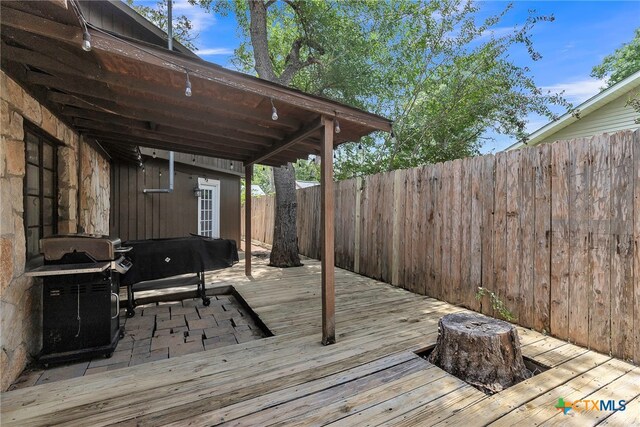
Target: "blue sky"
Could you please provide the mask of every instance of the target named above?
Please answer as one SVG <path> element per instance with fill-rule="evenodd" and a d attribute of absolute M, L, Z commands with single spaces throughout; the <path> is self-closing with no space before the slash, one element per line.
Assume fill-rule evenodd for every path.
<path fill-rule="evenodd" d="M 513 8 L 495 28 L 495 32 L 508 31 L 525 20 L 530 9 L 534 9 L 541 15 L 554 15 L 556 21 L 539 23 L 535 28 L 533 34 L 534 47 L 543 55 L 540 61 L 532 62 L 522 46 L 508 53 L 517 64 L 529 66 L 536 83 L 544 89 L 564 90 L 566 98 L 576 106 L 597 93 L 603 83 L 589 77 L 592 67 L 617 48 L 632 39 L 635 28 L 640 27 L 640 1 L 515 1 Z M 198 36 L 195 42 L 200 56 L 208 61 L 230 67 L 230 59 L 240 40 L 234 16 L 213 15 L 188 4 L 186 0 L 174 0 L 174 15 L 187 15 L 192 21 Z M 496 140 L 483 146 L 483 152 L 499 151 L 514 142 L 508 137 L 490 134 Z M 500 1 L 479 1 L 483 15 L 495 14 L 504 9 L 508 2 Z M 533 115 L 529 119 L 528 130 L 533 131 L 547 123 L 546 119 Z M 156 1 L 135 1 L 147 5 L 153 5 Z"/>

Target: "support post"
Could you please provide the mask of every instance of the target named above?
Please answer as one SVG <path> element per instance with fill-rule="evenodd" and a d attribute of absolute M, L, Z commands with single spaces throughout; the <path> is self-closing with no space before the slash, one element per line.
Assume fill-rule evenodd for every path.
<path fill-rule="evenodd" d="M 322 273 L 321 277 L 322 283 L 322 345 L 328 345 L 335 343 L 335 287 L 334 278 L 335 274 L 334 265 L 334 219 L 333 144 L 334 122 L 332 118 L 323 117 L 323 132 L 321 143 L 321 210 L 322 244 L 321 259 Z"/>
<path fill-rule="evenodd" d="M 251 220 L 251 207 L 252 203 L 251 194 L 251 188 L 253 169 L 253 165 L 245 166 L 245 275 L 250 278 L 251 274 L 251 243 L 252 239 Z"/>

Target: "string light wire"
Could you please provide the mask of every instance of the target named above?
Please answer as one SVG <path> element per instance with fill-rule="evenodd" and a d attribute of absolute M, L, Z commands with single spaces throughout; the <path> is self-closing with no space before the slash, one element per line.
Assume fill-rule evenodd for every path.
<path fill-rule="evenodd" d="M 96 26 L 87 21 L 77 4 L 77 0 L 71 0 L 81 25 L 85 28 L 85 32 L 88 34 L 88 28 L 126 44 L 157 59 L 161 60 L 164 64 L 169 64 L 187 74 L 187 87 L 185 90 L 185 95 L 188 96 L 187 91 L 191 92 L 191 85 L 189 79 L 189 74 L 196 76 L 205 80 L 215 82 L 216 80 L 207 75 L 200 73 L 197 71 L 188 69 L 183 65 L 173 61 L 165 56 L 157 54 L 138 45 L 123 38 L 119 37 Z M 279 115 L 271 97 L 272 113 L 272 120 L 277 120 Z M 340 133 L 341 130 L 338 122 L 336 123 L 335 130 L 336 133 Z M 337 110 L 336 112 L 336 120 L 337 118 Z"/>

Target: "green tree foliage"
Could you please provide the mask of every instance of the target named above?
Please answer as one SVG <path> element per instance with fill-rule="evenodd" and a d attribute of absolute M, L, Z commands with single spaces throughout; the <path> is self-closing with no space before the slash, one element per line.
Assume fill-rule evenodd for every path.
<path fill-rule="evenodd" d="M 320 164 L 313 160 L 306 160 L 300 159 L 294 164 L 295 170 L 295 174 L 296 180 L 307 181 L 320 181 Z"/>
<path fill-rule="evenodd" d="M 394 119 L 395 139 L 388 135 L 375 135 L 355 144 L 345 145 L 337 153 L 336 168 L 338 178 L 408 167 L 478 154 L 483 142 L 482 135 L 488 130 L 524 138 L 527 114 L 534 112 L 553 119 L 549 105 L 569 106 L 560 95 L 539 91 L 528 68 L 515 65 L 505 53 L 514 45 L 522 45 L 534 62 L 542 57 L 534 48 L 530 33 L 536 24 L 553 21 L 553 17 L 537 16 L 533 11 L 527 20 L 507 34 L 495 35 L 491 32 L 509 10 L 483 20 L 479 19 L 480 6 L 475 2 L 445 1 L 346 1 L 336 2 L 314 1 L 277 1 L 269 6 L 269 51 L 278 73 L 286 68 L 292 44 L 305 40 L 298 54 L 308 66 L 298 69 L 290 84 L 302 90 L 382 114 Z M 250 72 L 254 66 L 248 34 L 246 5 L 240 1 L 216 2 L 204 0 L 197 2 L 218 12 L 235 12 L 246 40 L 236 52 L 236 66 Z"/>
<path fill-rule="evenodd" d="M 258 166 L 254 166 L 254 171 L 252 180 L 254 184 L 259 186 L 267 195 L 272 195 L 275 191 L 273 183 L 272 168 L 269 166 L 256 165 Z"/>
<path fill-rule="evenodd" d="M 295 179 L 303 181 L 320 181 L 320 174 L 319 165 L 313 160 L 306 160 L 300 159 L 294 164 L 295 172 Z M 257 185 L 268 195 L 274 194 L 275 190 L 273 183 L 272 169 L 270 166 L 256 165 L 254 169 L 252 181 L 254 185 Z"/>
<path fill-rule="evenodd" d="M 635 29 L 635 37 L 631 42 L 624 44 L 619 48 L 615 50 L 612 54 L 606 56 L 600 64 L 595 66 L 592 70 L 591 76 L 600 79 L 607 77 L 607 86 L 611 86 L 640 70 L 640 28 Z"/>
<path fill-rule="evenodd" d="M 425 164 L 478 154 L 486 132 L 490 131 L 524 138 L 527 114 L 536 113 L 554 120 L 551 105 L 570 106 L 560 95 L 539 90 L 528 67 L 516 65 L 508 56 L 508 51 L 519 46 L 528 53 L 532 62 L 542 57 L 534 48 L 531 33 L 535 26 L 553 21 L 553 17 L 539 16 L 532 10 L 527 20 L 505 33 L 500 24 L 512 6 L 506 6 L 502 13 L 482 19 L 479 2 L 452 0 L 400 0 L 391 2 L 352 0 L 329 2 L 322 0 L 266 0 L 269 58 L 274 70 L 274 80 L 305 91 L 384 115 L 394 120 L 394 135 L 373 135 L 355 143 L 343 145 L 336 154 L 336 176 L 341 178 Z M 236 15 L 242 40 L 235 53 L 234 66 L 247 72 L 256 73 L 255 47 L 251 43 L 251 14 L 245 0 L 188 0 L 212 12 Z"/>

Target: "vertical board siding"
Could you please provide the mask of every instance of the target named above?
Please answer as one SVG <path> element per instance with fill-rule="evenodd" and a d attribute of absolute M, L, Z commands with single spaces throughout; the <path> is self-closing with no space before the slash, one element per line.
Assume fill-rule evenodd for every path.
<path fill-rule="evenodd" d="M 183 168 L 177 164 L 175 169 L 174 192 L 161 194 L 144 194 L 143 188 L 162 188 L 168 186 L 168 168 L 166 162 L 159 160 L 148 160 L 145 165 L 145 171 L 134 165 L 116 162 L 112 163 L 112 179 L 114 184 L 112 188 L 110 218 L 110 232 L 124 240 L 130 240 L 179 237 L 198 232 L 197 215 L 197 199 L 194 195 L 194 188 L 197 184 L 197 176 L 208 177 L 220 181 L 220 237 L 240 241 L 240 192 L 239 177 L 189 167 Z"/>
<path fill-rule="evenodd" d="M 521 151 L 519 175 L 520 193 L 520 209 L 519 222 L 521 241 L 520 261 L 519 263 L 520 269 L 518 297 L 519 301 L 519 323 L 527 327 L 533 327 L 535 315 L 535 293 L 534 286 L 535 252 L 535 195 L 534 190 L 535 180 L 534 157 L 538 155 L 536 150 Z"/>
<path fill-rule="evenodd" d="M 618 357 L 640 363 L 640 131 L 629 131 L 538 146 L 519 150 L 390 172 L 339 182 L 335 186 L 336 218 L 336 265 L 414 292 L 461 305 L 497 317 L 488 298 L 476 299 L 478 286 L 495 292 L 522 325 Z M 298 191 L 298 236 L 300 253 L 317 259 L 320 253 L 319 216 L 320 193 L 318 186 Z M 256 198 L 252 222 L 257 240 L 272 244 L 274 207 L 272 197 Z"/>
<path fill-rule="evenodd" d="M 534 313 L 531 327 L 537 330 L 546 332 L 550 331 L 550 323 L 551 253 L 551 145 L 546 144 L 529 151 L 533 159 L 534 179 L 534 245 L 533 292 Z"/>
<path fill-rule="evenodd" d="M 590 159 L 590 149 L 591 143 L 590 139 L 581 139 L 570 145 L 570 153 L 571 165 L 569 191 L 570 206 L 572 215 L 569 232 L 570 259 L 569 266 L 569 291 L 568 334 L 576 344 L 584 346 L 589 345 L 589 329 L 585 327 L 588 323 L 590 292 L 589 288 L 591 275 L 588 257 L 589 249 L 589 226 L 588 221 L 591 209 L 590 190 L 591 164 Z"/>
<path fill-rule="evenodd" d="M 550 331 L 556 336 L 563 339 L 568 339 L 569 280 L 570 278 L 569 267 L 570 253 L 569 236 L 570 218 L 569 214 L 570 204 L 569 191 L 571 168 L 569 153 L 569 144 L 566 140 L 554 144 L 552 151 L 551 180 L 551 192 L 552 196 L 551 205 L 551 251 L 550 258 L 551 262 L 550 285 Z"/>
<path fill-rule="evenodd" d="M 633 331 L 630 335 L 633 342 L 634 350 L 633 360 L 636 364 L 640 364 L 640 267 L 640 172 L 640 131 L 635 131 L 632 139 L 633 151 L 633 170 L 632 175 L 634 204 L 632 217 L 634 222 L 633 229 L 633 235 L 634 242 L 631 249 L 633 261 L 633 296 L 625 296 L 633 299 L 634 317 Z"/>
<path fill-rule="evenodd" d="M 590 190 L 591 202 L 589 230 L 592 236 L 590 241 L 589 254 L 592 281 L 590 291 L 588 324 L 589 330 L 589 347 L 601 352 L 608 352 L 610 348 L 610 330 L 611 306 L 610 302 L 611 268 L 610 246 L 611 242 L 611 152 L 612 140 L 606 136 L 594 137 L 591 142 L 591 179 Z"/>

